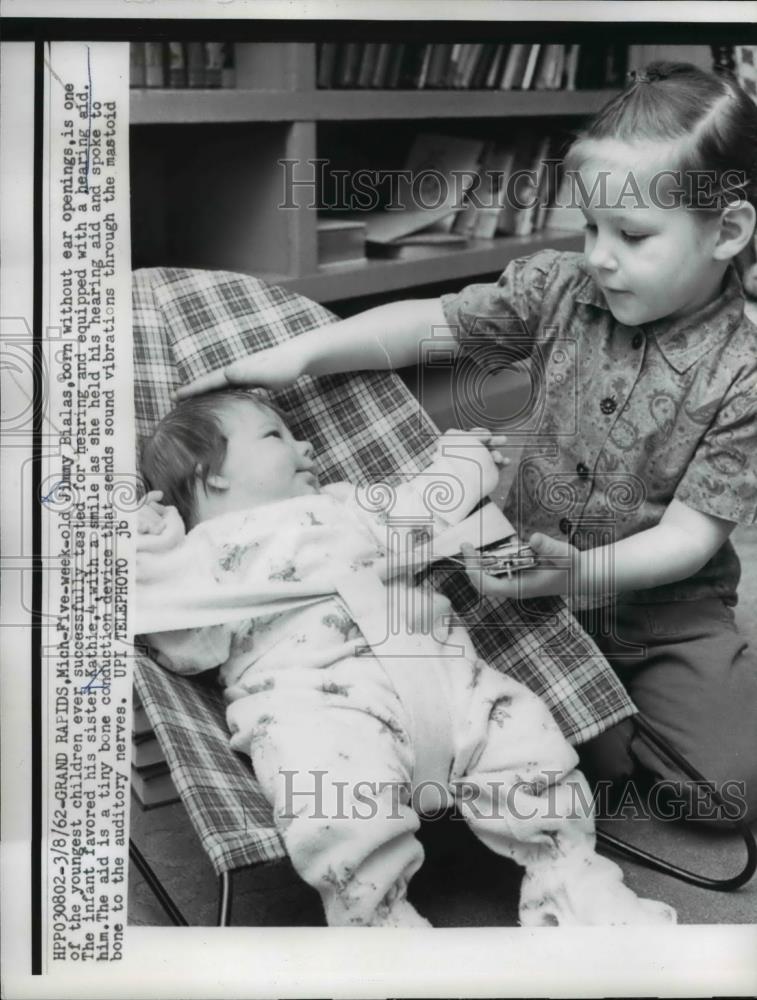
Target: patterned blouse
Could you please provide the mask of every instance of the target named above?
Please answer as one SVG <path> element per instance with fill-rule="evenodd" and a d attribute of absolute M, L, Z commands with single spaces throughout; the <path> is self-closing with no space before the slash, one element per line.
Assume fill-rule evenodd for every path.
<path fill-rule="evenodd" d="M 529 405 L 521 413 L 499 422 L 495 415 L 477 420 L 525 441 L 523 456 L 504 511 L 525 537 L 533 531 L 566 535 L 581 550 L 608 543 L 657 525 L 673 497 L 695 509 L 735 523 L 754 523 L 757 516 L 757 329 L 744 315 L 744 294 L 737 272 L 729 268 L 721 297 L 689 316 L 631 327 L 616 321 L 584 265 L 583 255 L 546 250 L 512 262 L 496 283 L 472 285 L 442 298 L 444 313 L 462 345 L 456 363 L 456 393 L 473 393 L 489 372 L 527 364 L 531 389 Z M 734 605 L 741 564 L 728 540 L 700 571 L 685 580 L 621 596 L 630 603 L 690 600 L 717 595 Z"/>

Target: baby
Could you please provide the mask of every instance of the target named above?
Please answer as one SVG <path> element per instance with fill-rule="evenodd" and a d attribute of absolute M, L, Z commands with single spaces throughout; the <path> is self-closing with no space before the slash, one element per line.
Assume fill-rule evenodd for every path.
<path fill-rule="evenodd" d="M 485 845 L 525 867 L 519 912 L 522 925 L 674 923 L 676 913 L 665 904 L 639 898 L 623 884 L 619 866 L 595 854 L 590 790 L 576 766 L 577 757 L 542 702 L 531 690 L 479 660 L 464 628 L 449 626 L 449 603 L 413 579 L 434 539 L 457 526 L 498 481 L 498 440 L 483 433 L 451 431 L 442 437 L 435 461 L 422 474 L 398 486 L 333 484 L 320 488 L 310 443 L 295 440 L 277 411 L 251 394 L 235 390 L 185 400 L 161 422 L 143 452 L 143 474 L 151 489 L 162 491 L 165 508 L 152 495 L 140 522 L 138 622 L 162 664 L 177 673 L 191 674 L 217 667 L 226 690 L 232 747 L 249 755 L 295 869 L 321 895 L 328 925 L 377 926 L 429 926 L 406 898 L 408 882 L 424 860 L 417 834 L 421 813 L 454 804 Z M 443 513 L 429 508 L 444 493 Z"/>

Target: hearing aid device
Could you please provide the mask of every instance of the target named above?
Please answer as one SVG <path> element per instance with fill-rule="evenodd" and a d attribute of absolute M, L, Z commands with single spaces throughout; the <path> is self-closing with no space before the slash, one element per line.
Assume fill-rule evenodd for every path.
<path fill-rule="evenodd" d="M 513 535 L 503 540 L 501 539 L 478 548 L 470 563 L 466 565 L 465 561 L 461 555 L 452 556 L 451 560 L 469 568 L 477 568 L 490 575 L 498 577 L 503 576 L 511 577 L 516 572 L 537 566 L 536 554 L 532 548 Z"/>
<path fill-rule="evenodd" d="M 482 570 L 492 576 L 505 576 L 510 577 L 516 572 L 537 566 L 537 559 L 534 550 L 515 536 L 503 541 L 492 543 L 479 549 L 480 556 L 476 556 L 476 561 Z"/>

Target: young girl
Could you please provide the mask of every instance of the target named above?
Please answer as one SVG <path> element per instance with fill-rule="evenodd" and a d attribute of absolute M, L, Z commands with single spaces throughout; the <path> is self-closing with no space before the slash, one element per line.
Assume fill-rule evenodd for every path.
<path fill-rule="evenodd" d="M 743 290 L 733 262 L 754 235 L 757 194 L 757 107 L 730 81 L 684 64 L 654 64 L 602 110 L 574 144 L 567 159 L 586 221 L 584 254 L 545 251 L 511 263 L 495 284 L 471 285 L 457 294 L 387 305 L 312 332 L 199 380 L 180 394 L 190 394 L 227 384 L 281 387 L 300 377 L 365 368 L 399 367 L 423 361 L 423 342 L 454 357 L 459 379 L 474 370 L 479 381 L 506 358 L 530 353 L 542 419 L 527 445 L 505 511 L 540 556 L 541 567 L 509 582 L 470 572 L 482 592 L 507 599 L 566 593 L 647 719 L 725 795 L 737 816 L 757 807 L 757 666 L 733 624 L 740 565 L 728 537 L 737 523 L 753 523 L 757 516 L 757 330 L 744 316 Z M 657 806 L 668 808 L 679 773 L 625 721 L 583 747 L 583 765 L 592 776 L 620 780 L 638 776 L 654 783 Z M 705 803 L 687 789 L 686 814 L 700 817 Z M 610 604 L 612 615 L 588 610 Z"/>

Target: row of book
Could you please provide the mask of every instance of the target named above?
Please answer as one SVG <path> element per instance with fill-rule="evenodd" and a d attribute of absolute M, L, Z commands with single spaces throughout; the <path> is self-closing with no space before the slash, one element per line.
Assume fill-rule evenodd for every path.
<path fill-rule="evenodd" d="M 131 785 L 132 793 L 143 808 L 151 808 L 177 801 L 179 797 L 172 779 L 167 762 L 150 723 L 144 708 L 141 704 L 135 689 L 133 707 Z"/>
<path fill-rule="evenodd" d="M 560 156 L 565 139 L 563 135 L 539 135 L 525 129 L 505 143 L 470 138 L 420 133 L 416 135 L 402 170 L 410 178 L 392 210 L 357 213 L 333 212 L 318 218 L 319 263 L 323 266 L 355 262 L 366 257 L 408 258 L 427 255 L 430 248 L 464 248 L 470 241 L 508 235 L 527 236 L 547 226 L 571 229 L 584 227 L 580 210 L 554 206 L 560 181 Z"/>
<path fill-rule="evenodd" d="M 235 87 L 234 43 L 218 42 L 131 42 L 130 47 L 130 87 L 135 88 L 193 88 L 214 89 Z"/>
<path fill-rule="evenodd" d="M 325 42 L 318 45 L 317 56 L 317 84 L 319 88 L 444 89 L 528 90 L 532 89 L 563 90 L 606 88 L 623 85 L 628 63 L 628 45 L 533 44 L 463 43 L 395 43 Z"/>

